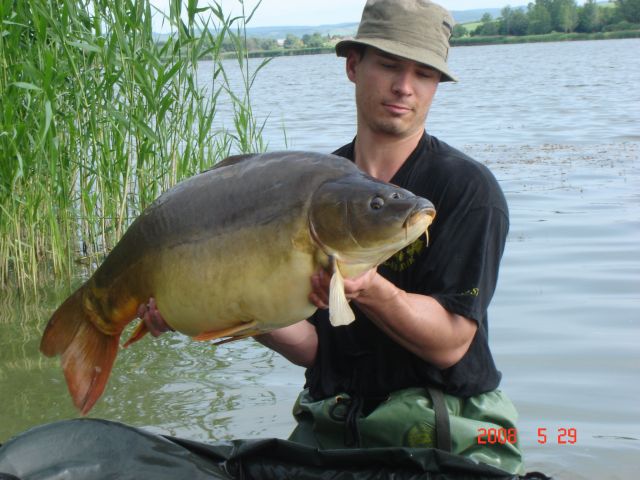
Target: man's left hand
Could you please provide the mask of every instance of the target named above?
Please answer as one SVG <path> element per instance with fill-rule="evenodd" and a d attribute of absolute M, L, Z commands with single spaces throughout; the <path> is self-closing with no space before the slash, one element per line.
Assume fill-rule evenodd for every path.
<path fill-rule="evenodd" d="M 312 275 L 311 280 L 312 290 L 308 298 L 316 307 L 324 309 L 328 308 L 330 284 L 332 274 L 323 269 L 320 269 Z M 357 276 L 352 278 L 344 278 L 344 285 L 345 295 L 348 300 L 355 300 L 366 292 L 371 286 L 377 274 L 376 268 L 372 268 Z"/>

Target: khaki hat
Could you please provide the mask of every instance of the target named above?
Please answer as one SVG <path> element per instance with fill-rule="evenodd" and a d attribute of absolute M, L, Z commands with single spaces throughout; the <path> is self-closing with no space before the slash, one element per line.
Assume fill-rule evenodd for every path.
<path fill-rule="evenodd" d="M 364 8 L 361 21 L 355 38 L 338 42 L 335 47 L 337 56 L 346 57 L 350 47 L 360 44 L 375 47 L 385 52 L 405 58 L 430 66 L 442 73 L 441 81 L 457 81 L 448 68 L 447 59 L 450 46 L 449 41 L 454 23 L 453 18 L 446 9 L 428 0 L 368 0 Z"/>

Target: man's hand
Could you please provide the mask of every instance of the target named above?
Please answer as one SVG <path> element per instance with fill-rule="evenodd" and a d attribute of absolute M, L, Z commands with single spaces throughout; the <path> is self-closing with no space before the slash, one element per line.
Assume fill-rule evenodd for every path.
<path fill-rule="evenodd" d="M 468 349 L 477 330 L 477 323 L 473 320 L 449 312 L 434 298 L 430 296 L 405 292 L 377 273 L 376 269 L 371 269 L 356 277 L 344 280 L 346 298 L 356 302 L 360 311 L 383 332 L 412 353 L 442 369 L 448 368 L 460 360 Z M 328 308 L 331 273 L 324 270 L 319 270 L 311 276 L 312 291 L 308 299 L 319 308 Z"/>
<path fill-rule="evenodd" d="M 147 304 L 141 304 L 138 309 L 138 316 L 145 324 L 152 336 L 157 337 L 168 331 L 174 331 L 165 321 L 157 308 L 155 298 L 151 297 Z"/>
<path fill-rule="evenodd" d="M 323 269 L 320 269 L 312 275 L 311 280 L 312 291 L 309 296 L 309 300 L 318 308 L 327 309 L 329 305 L 329 289 L 332 274 Z M 344 283 L 345 295 L 348 300 L 357 300 L 360 296 L 364 295 L 371 286 L 374 279 L 377 274 L 376 268 L 373 268 L 353 278 L 344 278 Z"/>

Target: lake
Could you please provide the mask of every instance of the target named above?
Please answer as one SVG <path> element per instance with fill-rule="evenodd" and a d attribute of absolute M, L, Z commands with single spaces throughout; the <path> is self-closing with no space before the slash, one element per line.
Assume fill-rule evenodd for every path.
<path fill-rule="evenodd" d="M 496 294 L 490 309 L 490 340 L 496 361 L 503 374 L 502 388 L 511 397 L 520 413 L 519 438 L 525 452 L 527 470 L 539 470 L 560 479 L 621 479 L 636 478 L 640 452 L 640 39 L 600 41 L 465 47 L 452 48 L 450 62 L 461 82 L 441 85 L 426 125 L 429 132 L 490 166 L 504 189 L 511 210 L 511 227 Z M 108 387 L 90 416 L 120 421 L 155 431 L 205 441 L 241 438 L 286 437 L 293 427 L 290 410 L 303 382 L 303 370 L 249 339 L 215 348 L 174 334 L 155 339 L 149 338 L 120 353 Z M 332 55 L 275 58 L 258 75 L 252 97 L 257 118 L 266 121 L 264 132 L 270 150 L 293 149 L 328 152 L 351 140 L 356 128 L 352 87 L 344 75 L 344 61 Z M 38 296 L 10 291 L 0 292 L 0 443 L 34 425 L 75 416 L 57 360 L 45 359 L 37 351 L 41 331 L 51 312 L 69 293 L 66 287 L 42 286 Z M 200 77 L 205 79 L 212 66 L 203 63 Z"/>

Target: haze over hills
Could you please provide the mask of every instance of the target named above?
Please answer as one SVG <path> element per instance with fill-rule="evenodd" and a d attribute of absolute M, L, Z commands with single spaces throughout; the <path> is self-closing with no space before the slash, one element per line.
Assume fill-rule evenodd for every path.
<path fill-rule="evenodd" d="M 247 27 L 247 36 L 260 38 L 283 39 L 289 34 L 301 37 L 306 34 L 320 33 L 322 35 L 328 35 L 351 36 L 356 34 L 358 23 L 356 22 L 311 26 L 285 26 L 263 27 Z M 456 23 L 465 23 L 479 21 L 485 13 L 489 13 L 494 18 L 500 16 L 501 8 L 482 8 L 460 11 L 451 11 Z"/>
<path fill-rule="evenodd" d="M 357 30 L 358 22 L 346 22 L 348 23 L 327 24 L 312 26 L 267 26 L 253 27 L 249 25 L 246 30 L 247 36 L 256 38 L 265 39 L 283 40 L 290 34 L 300 38 L 304 35 L 318 33 L 322 35 L 333 35 L 343 37 L 354 36 Z M 451 12 L 457 24 L 462 24 L 479 22 L 484 14 L 489 13 L 495 20 L 501 16 L 502 8 L 476 8 L 478 9 L 458 10 L 452 10 Z M 155 37 L 159 40 L 164 40 L 170 36 L 166 33 L 154 33 Z M 613 5 L 613 0 L 600 0 L 595 3 Z M 522 9 L 526 11 L 527 7 L 523 5 L 519 6 L 512 6 L 511 9 Z"/>
<path fill-rule="evenodd" d="M 249 25 L 246 30 L 247 36 L 256 38 L 281 40 L 286 38 L 289 33 L 299 38 L 306 34 L 310 35 L 317 33 L 322 35 L 351 36 L 355 36 L 359 22 L 347 22 L 327 25 L 307 26 L 271 26 L 252 27 Z M 456 23 L 466 23 L 479 21 L 485 13 L 489 13 L 494 18 L 500 16 L 501 8 L 480 8 L 476 9 L 457 11 L 451 11 Z M 170 35 L 165 33 L 155 33 L 156 39 L 163 40 Z"/>
<path fill-rule="evenodd" d="M 274 39 L 283 39 L 290 34 L 300 38 L 306 34 L 311 35 L 315 33 L 319 33 L 324 36 L 329 35 L 350 36 L 355 35 L 358 24 L 356 21 L 349 23 L 343 23 L 327 25 L 309 26 L 283 26 L 247 27 L 247 35 L 250 37 Z"/>

